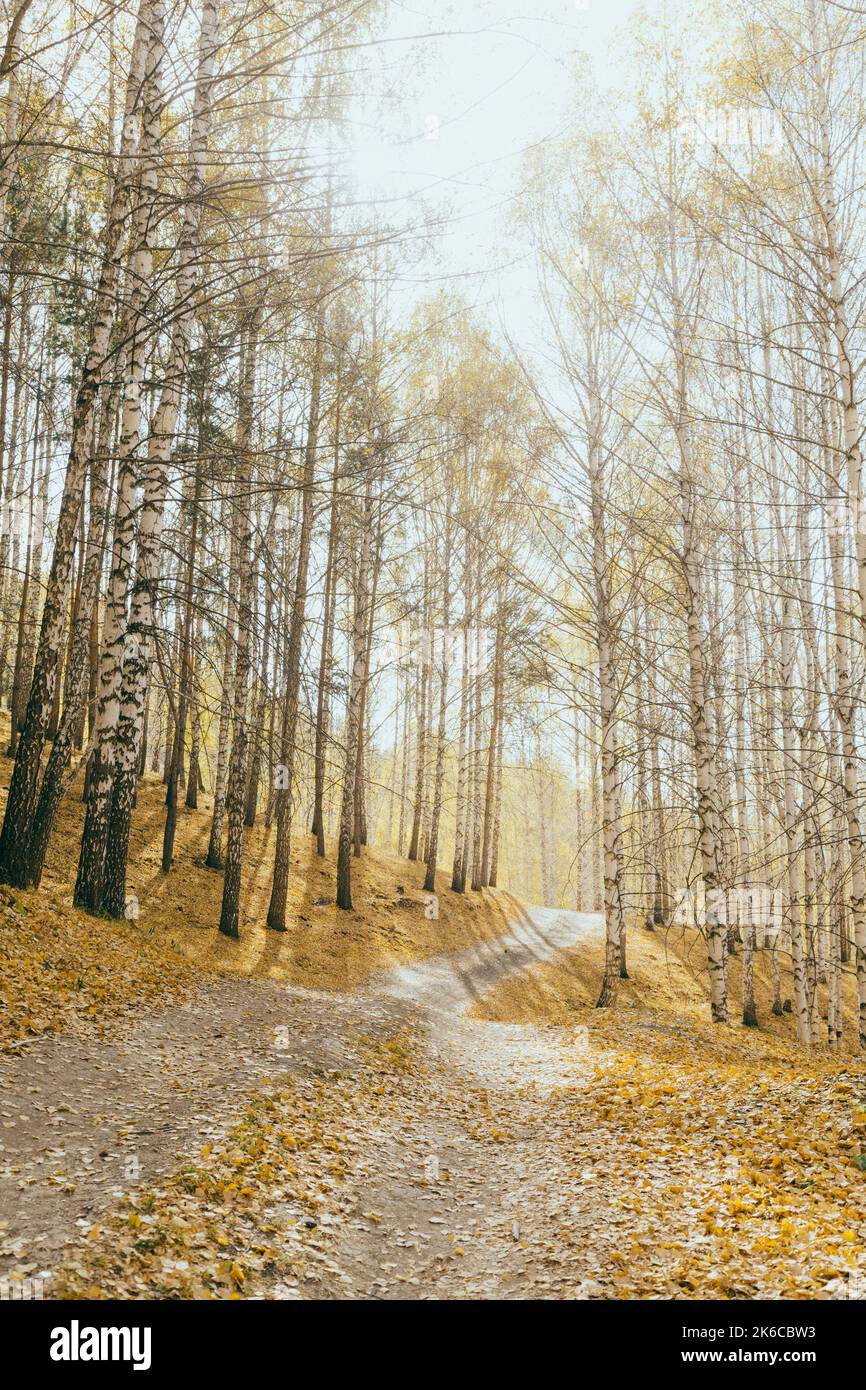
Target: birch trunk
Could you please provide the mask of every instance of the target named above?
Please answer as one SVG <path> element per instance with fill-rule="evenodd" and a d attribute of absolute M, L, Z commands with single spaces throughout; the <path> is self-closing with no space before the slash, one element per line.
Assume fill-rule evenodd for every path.
<path fill-rule="evenodd" d="M 72 413 L 70 449 L 59 510 L 52 561 L 47 583 L 31 687 L 0 837 L 0 880 L 23 886 L 27 880 L 27 862 L 37 804 L 42 754 L 54 702 L 65 617 L 65 607 L 91 442 L 95 405 L 108 357 L 118 281 L 123 257 L 122 242 L 137 172 L 136 163 L 144 70 L 160 25 L 154 23 L 158 0 L 140 0 L 127 83 L 124 118 L 117 172 L 111 196 L 90 342 Z M 142 168 L 147 157 L 142 151 Z"/>
<path fill-rule="evenodd" d="M 251 525 L 252 503 L 252 429 L 256 381 L 256 358 L 263 305 L 258 301 L 247 313 L 244 365 L 240 391 L 236 445 L 238 455 L 236 512 L 238 572 L 238 621 L 232 702 L 232 742 L 226 786 L 227 841 L 222 905 L 219 929 L 222 934 L 234 938 L 239 936 L 239 924 L 244 828 L 244 803 L 247 778 L 248 744 L 248 709 L 253 599 L 253 564 Z"/>

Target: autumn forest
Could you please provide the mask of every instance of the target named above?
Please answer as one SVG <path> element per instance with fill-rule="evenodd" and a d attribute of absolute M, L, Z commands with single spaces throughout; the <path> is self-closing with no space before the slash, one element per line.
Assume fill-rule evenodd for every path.
<path fill-rule="evenodd" d="M 565 5 L 542 0 L 518 17 L 500 0 L 406 7 L 377 0 L 6 0 L 0 26 L 0 1295 L 11 1300 L 347 1299 L 838 1300 L 866 1297 L 866 524 L 863 459 L 866 418 L 866 10 L 834 0 Z"/>

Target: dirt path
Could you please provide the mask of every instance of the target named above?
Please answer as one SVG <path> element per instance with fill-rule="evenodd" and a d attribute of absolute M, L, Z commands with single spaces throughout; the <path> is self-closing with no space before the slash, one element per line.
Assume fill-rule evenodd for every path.
<path fill-rule="evenodd" d="M 322 994 L 267 982 L 233 979 L 208 982 L 191 1002 L 152 1013 L 111 1042 L 60 1036 L 38 1042 L 25 1055 L 0 1062 L 0 1276 L 29 1277 L 59 1266 L 64 1248 L 127 1192 L 155 1181 L 205 1141 L 217 1142 L 263 1077 L 286 1073 L 324 1078 L 351 1070 L 358 1040 L 409 1030 L 418 1064 L 397 1083 L 401 1091 L 393 1125 L 377 1124 L 363 1135 L 363 1159 L 348 1184 L 334 1222 L 331 1276 L 308 1292 L 340 1297 L 482 1296 L 544 1287 L 546 1254 L 522 1239 L 543 1207 L 547 1222 L 556 1203 L 547 1146 L 541 1143 L 534 1109 L 561 1086 L 576 1086 L 590 1062 L 552 1030 L 494 1024 L 466 1017 L 471 1004 L 498 981 L 599 930 L 598 917 L 533 908 L 501 939 L 376 978 L 357 996 Z"/>
<path fill-rule="evenodd" d="M 112 1041 L 62 1035 L 37 1041 L 25 1055 L 0 1060 L 0 1277 L 13 1268 L 30 1274 L 49 1267 L 76 1229 L 83 1229 L 125 1192 L 153 1181 L 201 1143 L 219 1138 L 261 1078 L 288 1069 L 300 1075 L 322 1075 L 345 1065 L 355 1031 L 368 1032 L 387 1022 L 394 1007 L 366 1005 L 361 1018 L 355 1000 L 257 981 L 220 978 L 204 985 L 190 1003 L 168 1007 L 143 1018 Z"/>
<path fill-rule="evenodd" d="M 148 1298 L 506 1299 L 847 1297 L 866 1280 L 866 1210 L 857 1151 L 864 1100 L 862 1068 L 818 1061 L 806 1072 L 799 1052 L 743 1029 L 737 1036 L 651 1009 L 623 1009 L 615 1017 L 586 1013 L 582 1027 L 490 1022 L 471 1006 L 499 982 L 520 972 L 601 931 L 600 918 L 532 909 L 501 938 L 380 975 L 352 996 L 316 992 L 265 981 L 210 979 L 189 1003 L 144 1015 L 111 1040 L 41 1039 L 25 1055 L 0 1059 L 0 1278 L 20 1280 L 51 1270 L 45 1296 Z"/>
<path fill-rule="evenodd" d="M 596 1288 L 588 1261 L 564 1260 L 563 1229 L 569 1224 L 576 1238 L 587 1222 L 572 1210 L 574 1193 L 558 1185 L 550 1123 L 560 1091 L 580 1088 L 604 1058 L 585 1049 L 580 1032 L 494 1023 L 467 1017 L 472 1005 L 501 980 L 603 930 L 600 916 L 532 907 L 507 936 L 479 944 L 469 951 L 393 971 L 371 982 L 370 994 L 396 998 L 411 1007 L 424 1061 L 401 1082 L 400 1103 L 392 1129 L 371 1136 L 367 1179 L 357 1190 L 356 1209 L 375 1213 L 375 1220 L 347 1222 L 333 1257 L 344 1277 L 330 1293 L 357 1298 L 481 1298 L 567 1296 L 589 1296 Z"/>

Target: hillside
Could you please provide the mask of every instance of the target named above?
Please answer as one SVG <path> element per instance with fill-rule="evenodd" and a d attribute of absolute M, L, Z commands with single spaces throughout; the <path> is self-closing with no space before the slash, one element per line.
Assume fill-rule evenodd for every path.
<path fill-rule="evenodd" d="M 124 922 L 93 918 L 71 907 L 83 816 L 78 783 L 62 803 L 39 892 L 0 890 L 0 959 L 3 965 L 0 993 L 0 1047 L 17 1049 L 28 1037 L 72 1026 L 100 1027 L 161 999 L 183 996 L 201 973 L 279 980 L 321 990 L 354 989 L 376 972 L 502 934 L 515 910 L 510 895 L 494 890 L 462 896 L 451 893 L 445 872 L 437 875 L 438 919 L 426 915 L 427 897 L 420 889 L 425 867 L 370 849 L 353 866 L 355 911 L 343 912 L 334 905 L 335 861 L 332 843 L 324 860 L 317 857 L 311 836 L 294 834 L 288 932 L 276 934 L 265 927 L 273 864 L 273 831 L 265 828 L 262 817 L 246 835 L 246 861 L 240 940 L 230 940 L 217 932 L 223 876 L 203 866 L 210 829 L 210 798 L 202 796 L 197 810 L 179 806 L 174 868 L 167 878 L 160 872 L 165 790 L 160 779 L 149 777 L 141 782 L 132 825 L 128 893 L 135 896 L 137 916 Z M 0 759 L 0 813 L 4 804 L 12 763 Z M 0 741 L 8 737 L 8 718 L 0 718 Z"/>
<path fill-rule="evenodd" d="M 678 1028 L 704 1028 L 709 1014 L 709 991 L 705 941 L 698 931 L 677 924 L 650 930 L 634 925 L 628 929 L 627 950 L 628 979 L 619 981 L 616 1013 Z M 582 1025 L 594 1012 L 605 961 L 600 940 L 579 943 L 552 960 L 530 968 L 517 979 L 510 979 L 494 987 L 476 1007 L 477 1017 L 499 1022 L 542 1022 L 565 1025 Z M 754 984 L 761 1039 L 793 1042 L 794 1028 L 790 1007 L 793 988 L 789 954 L 779 951 L 780 996 L 787 1008 L 781 1017 L 774 1016 L 771 953 L 761 949 L 754 954 Z M 841 1055 L 857 1055 L 856 1016 L 856 976 L 853 961 L 844 969 L 842 994 L 846 1029 L 838 1050 Z M 743 1027 L 736 1013 L 741 996 L 742 957 L 739 953 L 728 958 L 731 1028 L 737 1039 L 736 1046 L 748 1047 L 752 1031 Z M 827 988 L 819 982 L 819 1006 L 822 1022 L 826 1024 Z"/>

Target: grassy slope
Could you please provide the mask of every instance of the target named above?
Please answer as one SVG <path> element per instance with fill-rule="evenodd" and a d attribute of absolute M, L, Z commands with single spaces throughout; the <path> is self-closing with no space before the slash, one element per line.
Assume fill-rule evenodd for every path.
<path fill-rule="evenodd" d="M 660 1023 L 704 1025 L 710 1014 L 705 942 L 698 932 L 691 928 L 676 926 L 649 931 L 639 927 L 629 928 L 627 946 L 630 979 L 620 982 L 616 1013 L 656 1019 Z M 507 978 L 475 1007 L 476 1016 L 499 1022 L 545 1022 L 565 1025 L 584 1022 L 593 1013 L 604 965 L 604 944 L 600 941 L 578 946 L 516 977 Z M 755 954 L 755 991 L 762 1039 L 791 1040 L 795 1025 L 791 1013 L 773 1017 L 771 959 L 768 952 L 760 951 Z M 852 962 L 842 976 L 846 1034 L 841 1051 L 856 1051 L 856 984 Z M 732 1023 L 737 1033 L 750 1033 L 739 1025 L 741 998 L 741 956 L 729 957 L 729 998 Z M 789 958 L 780 952 L 782 1001 L 790 1000 L 793 993 Z M 819 986 L 822 1022 L 825 1018 L 826 990 Z"/>
<path fill-rule="evenodd" d="M 341 912 L 334 904 L 335 864 L 332 844 L 324 861 L 315 854 L 311 836 L 295 833 L 287 933 L 272 933 L 265 926 L 273 859 L 274 830 L 265 830 L 262 816 L 247 836 L 240 941 L 231 941 L 217 933 L 223 876 L 203 866 L 210 830 L 211 798 L 202 796 L 197 811 L 180 807 L 174 869 L 167 878 L 160 873 L 165 789 L 158 779 L 147 778 L 141 786 L 131 837 L 128 889 L 139 901 L 137 920 L 117 923 L 88 917 L 70 906 L 82 825 L 80 792 L 76 784 L 61 806 L 39 892 L 0 891 L 0 1049 L 15 1050 L 36 1034 L 74 1027 L 100 1028 L 137 1009 L 185 992 L 200 971 L 266 977 L 322 989 L 354 989 L 375 971 L 502 933 L 513 915 L 510 895 L 494 891 L 460 897 L 449 892 L 445 873 L 438 876 L 439 920 L 427 919 L 422 891 L 423 867 L 371 849 L 353 863 L 354 912 Z M 11 772 L 11 760 L 0 758 L 0 811 Z M 6 717 L 0 724 L 0 745 L 9 737 Z"/>
<path fill-rule="evenodd" d="M 731 961 L 731 1027 L 710 1024 L 703 941 L 691 928 L 650 933 L 638 928 L 629 931 L 629 981 L 622 981 L 615 1010 L 594 1008 L 603 964 L 602 943 L 582 945 L 501 984 L 476 1005 L 475 1015 L 496 1022 L 559 1025 L 577 1052 L 598 1059 L 590 1084 L 560 1100 L 573 1125 L 550 1135 L 567 1183 L 617 1170 L 621 1173 L 614 1210 L 624 1227 L 617 1275 L 600 1266 L 598 1275 L 608 1293 L 625 1298 L 861 1298 L 866 1276 L 866 1078 L 857 1052 L 854 981 L 849 967 L 845 980 L 845 1042 L 839 1050 L 797 1044 L 791 1014 L 773 1018 L 769 956 L 757 953 L 756 982 L 760 1029 L 744 1028 L 739 1019 L 740 960 Z M 790 969 L 782 964 L 782 998 L 791 995 Z M 596 1211 L 595 1187 L 591 1186 L 581 1211 Z"/>

